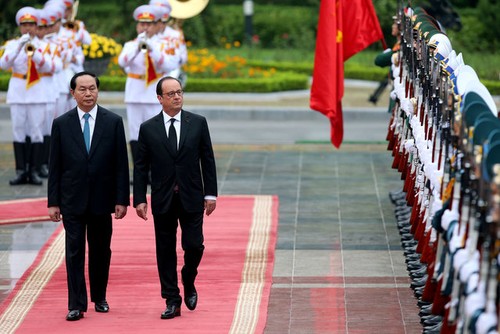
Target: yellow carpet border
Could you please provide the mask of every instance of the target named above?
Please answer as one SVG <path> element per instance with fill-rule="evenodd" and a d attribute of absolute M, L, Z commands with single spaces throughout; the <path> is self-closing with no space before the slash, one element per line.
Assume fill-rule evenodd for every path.
<path fill-rule="evenodd" d="M 268 251 L 272 221 L 272 204 L 273 200 L 272 196 L 259 195 L 254 197 L 255 199 L 253 211 L 253 218 L 242 275 L 242 280 L 235 309 L 233 321 L 229 333 L 254 333 L 259 319 L 259 309 L 265 283 L 265 277 L 267 265 Z"/>
<path fill-rule="evenodd" d="M 272 209 L 273 197 L 269 195 L 252 196 L 254 201 L 252 224 L 246 252 L 238 298 L 230 331 L 229 333 L 254 333 L 259 319 L 259 309 L 265 284 L 270 234 L 272 223 Z M 65 246 L 64 237 L 64 229 L 61 230 L 48 248 L 40 262 L 29 275 L 8 306 L 0 317 L 0 333 L 7 334 L 14 333 L 20 325 L 42 291 L 64 259 Z M 247 196 L 237 195 L 233 197 L 248 197 Z"/>
<path fill-rule="evenodd" d="M 61 230 L 47 250 L 39 263 L 29 275 L 12 300 L 9 305 L 0 317 L 0 333 L 9 334 L 14 333 L 20 325 L 42 291 L 64 259 L 65 247 L 65 236 L 64 229 Z"/>

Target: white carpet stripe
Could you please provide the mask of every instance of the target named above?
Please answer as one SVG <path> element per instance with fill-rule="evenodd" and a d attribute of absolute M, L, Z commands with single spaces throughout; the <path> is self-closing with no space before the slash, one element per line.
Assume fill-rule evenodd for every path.
<path fill-rule="evenodd" d="M 265 274 L 267 265 L 268 251 L 272 221 L 272 196 L 255 196 L 253 214 L 253 218 L 243 271 L 239 293 L 232 325 L 229 333 L 233 334 L 240 333 L 254 333 L 259 319 L 259 309 L 265 282 Z"/>

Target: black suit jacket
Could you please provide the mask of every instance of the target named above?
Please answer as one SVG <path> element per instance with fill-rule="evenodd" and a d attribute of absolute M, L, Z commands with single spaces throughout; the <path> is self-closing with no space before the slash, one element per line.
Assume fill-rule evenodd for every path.
<path fill-rule="evenodd" d="M 98 106 L 90 150 L 87 154 L 77 108 L 73 109 L 54 120 L 52 127 L 49 165 L 48 194 L 48 206 L 59 206 L 62 214 L 78 215 L 87 212 L 94 214 L 114 213 L 116 205 L 128 206 L 130 202 L 129 168 L 126 141 L 123 122 L 121 117 L 103 108 Z"/>
<path fill-rule="evenodd" d="M 179 186 L 179 196 L 184 209 L 189 212 L 203 212 L 205 195 L 217 196 L 216 165 L 208 125 L 205 117 L 182 110 L 181 119 L 181 126 L 178 151 L 174 152 L 168 141 L 162 112 L 156 116 L 142 124 L 139 131 L 138 150 L 134 170 L 134 206 L 143 203 L 147 203 L 146 196 L 149 168 L 151 168 L 151 206 L 153 215 L 166 213 L 171 203 L 175 184 Z"/>

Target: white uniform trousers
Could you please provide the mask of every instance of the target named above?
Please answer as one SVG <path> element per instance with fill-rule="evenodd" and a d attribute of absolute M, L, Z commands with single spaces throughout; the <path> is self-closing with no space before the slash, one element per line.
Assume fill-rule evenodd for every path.
<path fill-rule="evenodd" d="M 68 105 L 68 95 L 70 94 L 59 94 L 58 98 L 56 99 L 55 114 L 54 118 L 56 118 L 62 115 L 68 111 L 70 109 L 67 109 Z"/>
<path fill-rule="evenodd" d="M 140 125 L 144 122 L 157 115 L 161 110 L 161 106 L 157 103 L 127 103 L 126 107 L 127 109 L 127 119 L 129 131 L 129 141 L 137 141 L 139 132 Z"/>
<path fill-rule="evenodd" d="M 43 143 L 43 133 L 45 118 L 46 103 L 31 103 L 29 104 L 11 104 L 10 106 L 12 127 L 13 129 L 13 138 L 14 142 L 24 143 L 28 135 L 31 139 L 32 143 Z"/>
<path fill-rule="evenodd" d="M 55 102 L 51 102 L 46 104 L 46 109 L 45 120 L 43 130 L 42 132 L 43 136 L 50 136 L 51 134 L 52 123 L 55 117 L 56 113 L 56 104 Z"/>

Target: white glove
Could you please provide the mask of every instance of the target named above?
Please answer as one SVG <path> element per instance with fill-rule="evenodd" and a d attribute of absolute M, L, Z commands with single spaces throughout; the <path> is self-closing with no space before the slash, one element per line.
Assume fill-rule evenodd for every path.
<path fill-rule="evenodd" d="M 145 41 L 147 37 L 146 34 L 146 32 L 141 32 L 143 33 L 138 34 L 137 39 L 140 41 Z"/>
<path fill-rule="evenodd" d="M 23 35 L 19 38 L 19 43 L 22 45 L 26 44 L 31 38 L 29 34 L 27 33 Z"/>
<path fill-rule="evenodd" d="M 37 64 L 40 65 L 44 57 L 43 56 L 42 50 L 35 47 L 35 51 L 32 57 L 33 61 Z"/>

